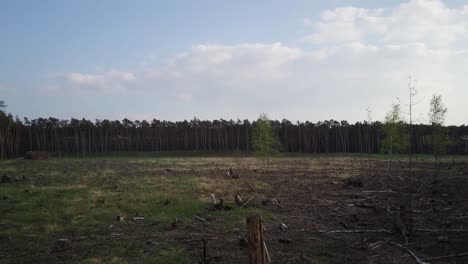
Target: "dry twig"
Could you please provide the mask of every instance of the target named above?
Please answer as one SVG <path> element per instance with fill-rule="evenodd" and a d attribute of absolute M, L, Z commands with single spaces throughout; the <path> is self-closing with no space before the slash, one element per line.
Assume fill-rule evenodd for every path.
<path fill-rule="evenodd" d="M 393 233 L 391 230 L 381 229 L 361 230 L 319 230 L 321 229 L 315 230 L 309 230 L 303 229 L 303 231 L 306 231 L 316 233 L 389 233 L 389 234 Z"/>
<path fill-rule="evenodd" d="M 244 204 L 241 204 L 243 205 L 239 207 L 242 208 L 246 206 L 249 202 L 255 198 L 255 195 L 253 196 L 247 200 Z"/>
<path fill-rule="evenodd" d="M 207 222 L 207 220 L 201 217 L 197 216 L 195 216 L 196 218 L 197 219 L 201 221 L 202 222 Z"/>
<path fill-rule="evenodd" d="M 433 257 L 430 258 L 420 259 L 424 261 L 431 260 L 437 260 L 447 258 L 457 257 L 461 257 L 468 256 L 468 252 L 463 252 L 465 253 L 461 253 L 449 255 Z"/>
<path fill-rule="evenodd" d="M 425 262 L 421 259 L 414 253 L 406 247 L 398 243 L 391 243 L 389 244 L 394 245 L 400 248 L 406 250 L 412 257 L 413 255 L 413 257 L 418 264 L 430 264 L 427 262 Z"/>

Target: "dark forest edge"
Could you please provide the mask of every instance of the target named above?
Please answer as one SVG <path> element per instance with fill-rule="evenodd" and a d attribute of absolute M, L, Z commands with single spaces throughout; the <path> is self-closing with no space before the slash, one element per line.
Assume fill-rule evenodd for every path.
<path fill-rule="evenodd" d="M 173 122 L 153 119 L 151 122 L 125 119 L 121 121 L 98 120 L 94 122 L 84 119 L 61 120 L 56 118 L 20 119 L 0 110 L 0 158 L 4 159 L 21 157 L 28 151 L 46 151 L 58 157 L 82 157 L 118 153 L 164 152 L 164 156 L 170 153 L 198 152 L 202 153 L 252 153 L 252 131 L 256 123 L 248 120 L 217 120 L 209 121 L 197 119 Z M 330 120 L 316 123 L 306 122 L 291 122 L 284 119 L 281 121 L 269 120 L 273 133 L 280 143 L 277 148 L 278 152 L 319 154 L 334 153 L 386 153 L 385 143 L 386 133 L 385 124 L 378 121 L 369 123 L 365 121 L 353 124 L 343 121 Z M 433 152 L 432 141 L 432 126 L 424 124 L 413 125 L 410 131 L 408 124 L 402 122 L 397 133 L 407 135 L 411 131 L 411 149 L 414 154 L 429 154 Z M 440 153 L 449 155 L 468 155 L 468 126 L 460 126 L 443 126 L 442 130 L 447 140 Z M 408 144 L 394 147 L 392 154 L 408 154 Z"/>
<path fill-rule="evenodd" d="M 85 156 L 70 155 L 66 156 L 64 155 L 60 156 L 55 152 L 48 157 L 58 161 L 63 160 L 111 160 L 118 159 L 127 160 L 132 159 L 151 162 L 160 160 L 162 161 L 169 160 L 201 158 L 205 158 L 209 159 L 216 158 L 237 158 L 241 159 L 248 158 L 259 158 L 254 152 L 222 151 L 161 151 L 159 152 L 128 152 L 94 153 L 90 153 Z M 364 153 L 316 153 L 278 152 L 269 158 L 278 160 L 291 159 L 315 159 L 346 158 L 360 160 L 366 160 L 370 158 L 373 160 L 380 160 L 385 161 L 390 159 L 394 162 L 400 161 L 407 162 L 408 158 L 408 154 L 390 154 L 374 153 L 370 154 Z M 458 155 L 444 155 L 440 157 L 440 162 L 445 162 L 464 161 L 468 160 L 468 155 Z M 433 154 L 417 154 L 413 156 L 415 162 L 432 162 L 434 158 Z"/>

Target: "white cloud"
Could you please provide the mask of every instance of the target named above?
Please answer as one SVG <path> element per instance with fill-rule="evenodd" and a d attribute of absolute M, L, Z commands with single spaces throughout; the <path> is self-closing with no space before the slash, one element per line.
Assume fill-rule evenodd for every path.
<path fill-rule="evenodd" d="M 342 43 L 352 41 L 358 41 L 363 39 L 368 34 L 382 34 L 386 29 L 382 22 L 382 9 L 369 9 L 350 7 L 344 7 L 342 8 L 337 8 L 334 10 L 327 10 L 322 13 L 320 21 L 314 23 L 314 25 L 316 32 L 304 38 L 305 40 L 316 44 L 327 43 Z"/>
<path fill-rule="evenodd" d="M 51 77 L 56 83 L 49 87 L 55 90 L 61 88 L 67 89 L 84 90 L 89 90 L 93 91 L 96 90 L 102 92 L 119 92 L 128 90 L 131 84 L 135 82 L 136 78 L 134 73 L 128 72 L 116 71 L 112 70 L 107 72 L 95 74 L 90 74 L 75 72 L 61 73 L 53 74 Z"/>
<path fill-rule="evenodd" d="M 176 55 L 166 63 L 155 66 L 147 64 L 136 70 L 125 72 L 111 71 L 97 74 L 69 73 L 57 75 L 61 85 L 92 91 L 133 91 L 136 87 L 158 110 L 161 117 L 176 119 L 189 119 L 195 116 L 202 118 L 254 118 L 261 112 L 269 113 L 271 118 L 314 121 L 333 118 L 352 122 L 367 119 L 365 109 L 371 107 L 374 119 L 382 119 L 395 97 L 406 98 L 408 74 L 418 79 L 419 99 L 424 102 L 415 107 L 418 112 L 426 112 L 429 95 L 434 92 L 442 93 L 449 110 L 448 123 L 468 123 L 464 101 L 468 96 L 468 76 L 465 71 L 468 67 L 468 50 L 464 46 L 468 39 L 467 24 L 467 6 L 457 9 L 449 9 L 441 1 L 413 0 L 388 9 L 373 9 L 346 7 L 324 11 L 318 21 L 303 20 L 304 24 L 312 23 L 315 31 L 306 38 L 316 44 L 303 49 L 278 43 L 246 43 L 233 45 L 211 44 L 197 45 Z"/>
<path fill-rule="evenodd" d="M 466 38 L 468 27 L 467 7 L 456 9 L 451 9 L 445 6 L 443 2 L 438 0 L 412 0 L 389 9 L 370 9 L 350 7 L 343 7 L 324 11 L 319 21 L 314 23 L 314 32 L 304 39 L 315 44 L 329 44 L 333 43 L 338 44 L 353 41 L 359 41 L 383 44 L 395 44 L 415 42 L 426 42 L 427 45 L 434 47 L 447 47 Z"/>
<path fill-rule="evenodd" d="M 303 51 L 299 49 L 287 47 L 280 43 L 266 44 L 247 44 L 227 45 L 211 44 L 194 46 L 191 50 L 180 54 L 170 61 L 165 70 L 159 73 L 165 76 L 171 76 L 166 73 L 178 72 L 178 76 L 208 75 L 209 76 L 228 77 L 234 74 L 245 78 L 258 79 L 260 78 L 273 79 L 281 78 L 284 73 L 284 67 L 302 55 Z"/>

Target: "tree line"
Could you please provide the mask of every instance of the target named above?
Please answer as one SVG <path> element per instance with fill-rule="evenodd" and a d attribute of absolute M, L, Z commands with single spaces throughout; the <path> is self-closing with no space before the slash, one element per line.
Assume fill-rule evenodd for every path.
<path fill-rule="evenodd" d="M 94 120 L 79 119 L 61 120 L 56 118 L 20 119 L 0 109 L 0 159 L 20 157 L 27 151 L 46 151 L 59 156 L 84 156 L 96 153 L 177 151 L 230 151 L 251 152 L 253 148 L 253 130 L 258 121 L 240 120 L 216 120 L 210 121 L 197 119 L 174 122 L 154 119 L 150 122 L 146 121 L 114 120 Z M 398 133 L 403 134 L 410 139 L 408 144 L 396 144 L 393 139 L 391 153 L 408 153 L 409 149 L 418 154 L 433 153 L 433 126 L 424 124 L 412 125 L 412 130 L 404 121 L 399 121 L 398 129 L 387 129 L 388 124 L 380 122 L 358 122 L 353 124 L 343 121 L 330 120 L 316 123 L 306 122 L 292 122 L 284 120 L 269 120 L 274 137 L 278 139 L 277 150 L 284 152 L 309 153 L 388 153 L 388 135 Z M 468 126 L 445 126 L 440 128 L 448 142 L 437 152 L 451 154 L 468 154 Z"/>

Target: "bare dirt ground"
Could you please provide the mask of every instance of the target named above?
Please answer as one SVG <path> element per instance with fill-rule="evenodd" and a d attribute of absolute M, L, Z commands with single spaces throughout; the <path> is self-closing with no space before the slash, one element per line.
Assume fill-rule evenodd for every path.
<path fill-rule="evenodd" d="M 266 243 L 273 263 L 418 263 L 468 263 L 468 162 L 464 159 L 446 159 L 440 166 L 440 174 L 433 184 L 433 163 L 416 159 L 410 176 L 407 161 L 400 160 L 390 163 L 391 173 L 387 169 L 387 161 L 375 156 L 370 161 L 363 156 L 309 156 L 273 159 L 269 171 L 257 159 L 249 157 L 227 158 L 163 158 L 77 159 L 55 159 L 44 161 L 14 161 L 1 163 L 0 175 L 7 174 L 18 179 L 26 175 L 26 181 L 0 184 L 3 199 L 0 238 L 1 263 L 53 262 L 116 263 L 202 263 L 202 240 L 206 243 L 207 263 L 247 263 L 247 249 L 244 244 L 246 216 L 255 213 L 262 215 L 266 229 Z M 213 193 L 233 210 L 210 211 L 208 195 Z M 397 225 L 401 210 L 405 210 L 406 224 L 411 223 L 406 238 Z M 252 198 L 242 209 L 233 202 L 236 195 L 240 195 L 244 202 Z M 37 216 L 33 220 L 20 213 L 19 207 Z M 226 174 L 230 167 L 240 177 L 234 178 Z M 41 207 L 41 196 L 47 193 L 49 201 Z M 58 202 L 68 198 L 69 203 L 52 206 L 54 199 Z M 58 239 L 65 239 L 64 246 L 56 245 Z M 116 220 L 116 216 L 123 216 L 125 220 Z M 141 214 L 145 219 L 133 218 Z M 59 191 L 64 193 L 53 197 Z"/>
<path fill-rule="evenodd" d="M 431 263 L 468 263 L 468 256 L 453 258 L 429 259 L 435 257 L 466 253 L 468 248 L 468 225 L 467 182 L 468 168 L 467 163 L 451 161 L 442 164 L 437 182 L 433 184 L 433 164 L 426 162 L 415 161 L 412 178 L 408 176 L 407 162 L 399 161 L 391 163 L 391 175 L 387 170 L 387 162 L 374 160 L 369 163 L 365 158 L 321 158 L 317 159 L 290 159 L 274 161 L 268 174 L 247 160 L 236 161 L 233 167 L 241 169 L 241 181 L 248 185 L 235 191 L 245 197 L 257 197 L 251 206 L 266 208 L 269 216 L 265 219 L 269 249 L 274 263 L 415 263 L 415 259 L 409 255 L 407 251 L 395 244 L 399 244 Z M 243 236 L 242 229 L 231 236 L 220 224 L 216 233 L 228 233 L 223 239 L 224 243 L 215 243 L 215 251 L 221 256 L 232 256 L 225 263 L 245 263 L 244 254 L 239 254 L 233 244 L 236 236 Z M 413 228 L 406 241 L 396 227 L 396 218 L 399 214 L 400 206 L 407 206 L 411 205 Z M 219 178 L 218 182 L 223 182 L 224 178 L 221 173 L 213 173 L 212 177 Z M 251 188 L 248 183 L 253 181 L 265 186 Z M 279 204 L 261 202 L 269 199 L 278 199 Z M 217 195 L 226 195 L 222 191 Z M 226 189 L 220 185 L 219 190 Z M 223 168 L 229 167 L 223 164 Z"/>

